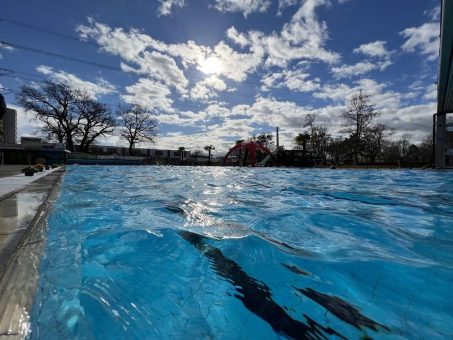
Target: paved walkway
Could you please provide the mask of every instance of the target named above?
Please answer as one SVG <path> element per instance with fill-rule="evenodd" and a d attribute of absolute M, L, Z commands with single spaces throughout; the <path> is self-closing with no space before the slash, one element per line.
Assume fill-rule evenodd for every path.
<path fill-rule="evenodd" d="M 23 165 L 0 165 L 0 178 L 4 177 L 8 177 L 16 175 L 21 173 L 21 170 L 25 167 L 27 166 Z"/>
<path fill-rule="evenodd" d="M 20 172 L 23 166 L 10 166 L 8 170 L 5 169 L 4 166 L 0 166 L 0 173 L 6 174 L 7 173 L 10 175 L 6 177 L 0 177 L 0 201 L 6 195 L 16 191 L 29 184 L 45 176 L 50 174 L 60 168 L 45 170 L 42 172 L 35 173 L 34 176 L 26 176 Z"/>

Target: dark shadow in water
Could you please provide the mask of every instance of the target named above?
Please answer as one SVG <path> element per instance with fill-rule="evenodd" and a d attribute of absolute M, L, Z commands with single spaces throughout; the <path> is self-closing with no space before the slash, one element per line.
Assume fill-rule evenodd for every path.
<path fill-rule="evenodd" d="M 302 322 L 294 319 L 279 305 L 273 300 L 270 288 L 264 283 L 251 277 L 235 262 L 225 257 L 221 251 L 217 248 L 204 243 L 204 237 L 194 233 L 181 230 L 180 235 L 204 254 L 210 261 L 213 268 L 217 274 L 230 282 L 235 288 L 237 292 L 235 295 L 243 304 L 246 308 L 265 321 L 272 327 L 275 332 L 283 336 L 290 337 L 296 339 L 323 339 L 327 338 L 325 334 L 332 335 L 345 339 L 347 339 L 330 327 L 324 327 L 311 319 L 307 318 L 308 324 Z"/>
<path fill-rule="evenodd" d="M 388 331 L 389 328 L 370 319 L 364 315 L 354 306 L 338 297 L 320 293 L 310 288 L 303 289 L 297 288 L 295 289 L 300 292 L 312 300 L 325 308 L 330 312 L 345 322 L 361 330 L 366 327 L 375 331 L 378 331 L 380 327 Z"/>
<path fill-rule="evenodd" d="M 275 245 L 284 252 L 293 255 L 312 258 L 317 257 L 317 255 L 311 252 L 298 248 L 296 248 L 286 243 L 276 239 L 270 237 L 264 233 L 254 230 L 253 233 L 259 237 Z"/>
<path fill-rule="evenodd" d="M 170 212 L 183 215 L 185 214 L 185 211 L 181 208 L 178 206 L 169 205 L 165 205 L 164 209 Z"/>
<path fill-rule="evenodd" d="M 283 266 L 292 272 L 299 275 L 307 276 L 311 275 L 310 273 L 305 271 L 294 265 L 284 264 L 286 263 L 281 263 L 282 267 Z"/>

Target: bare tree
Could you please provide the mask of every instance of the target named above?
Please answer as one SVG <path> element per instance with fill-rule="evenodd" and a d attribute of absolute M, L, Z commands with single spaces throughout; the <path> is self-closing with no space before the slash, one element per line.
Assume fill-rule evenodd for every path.
<path fill-rule="evenodd" d="M 158 122 L 149 111 L 142 107 L 137 105 L 133 105 L 131 106 L 124 106 L 119 108 L 118 115 L 122 121 L 122 130 L 121 135 L 129 144 L 129 154 L 130 156 L 136 143 L 146 142 L 150 142 L 154 143 L 155 138 L 157 135 Z"/>
<path fill-rule="evenodd" d="M 323 163 L 325 163 L 327 154 L 326 147 L 327 149 L 327 144 L 330 138 L 327 127 L 323 125 L 315 124 L 316 118 L 314 114 L 306 114 L 304 121 L 304 131 L 296 137 L 295 142 L 298 143 L 302 143 L 303 154 L 305 154 L 308 148 L 310 150 L 312 155 L 314 156 Z M 307 148 L 307 143 L 309 144 Z"/>
<path fill-rule="evenodd" d="M 307 114 L 304 119 L 304 123 L 303 128 L 309 129 L 308 130 L 308 132 L 307 132 L 310 137 L 311 151 L 313 152 L 315 148 L 314 142 L 315 126 L 315 119 L 316 121 L 315 115 L 311 114 Z"/>
<path fill-rule="evenodd" d="M 385 140 L 383 141 L 382 152 L 382 156 L 384 161 L 387 162 L 393 162 L 391 163 L 398 162 L 400 159 L 400 149 L 398 143 L 394 141 L 389 140 Z"/>
<path fill-rule="evenodd" d="M 348 133 L 353 142 L 353 146 L 354 164 L 358 165 L 358 158 L 362 148 L 364 134 L 367 128 L 371 126 L 374 121 L 380 114 L 369 101 L 370 95 L 364 95 L 361 90 L 360 93 L 352 96 L 348 103 L 347 108 L 342 111 L 342 117 L 344 121 L 344 132 Z"/>
<path fill-rule="evenodd" d="M 433 140 L 432 135 L 428 135 L 430 136 L 425 137 L 422 142 L 421 142 L 419 147 L 420 149 L 420 153 L 421 161 L 425 162 L 426 163 L 432 163 L 433 161 L 433 153 L 432 155 L 433 147 Z"/>
<path fill-rule="evenodd" d="M 43 123 L 41 131 L 48 139 L 57 141 L 60 143 L 66 143 L 66 147 L 71 151 L 75 151 L 75 143 L 79 140 L 82 151 L 87 151 L 89 145 L 95 141 L 98 137 L 112 132 L 114 128 L 115 124 L 108 107 L 89 97 L 87 93 L 73 88 L 65 83 L 58 83 L 50 81 L 44 81 L 37 87 L 26 85 L 21 86 L 16 97 L 17 102 L 27 110 L 33 112 L 38 120 Z"/>
<path fill-rule="evenodd" d="M 400 157 L 402 160 L 406 160 L 409 148 L 412 143 L 411 144 L 410 138 L 411 140 L 411 135 L 409 134 L 405 134 L 401 136 L 399 140 L 396 142 L 399 148 Z"/>
<path fill-rule="evenodd" d="M 43 123 L 42 131 L 55 138 L 61 143 L 66 142 L 67 147 L 70 151 L 74 151 L 74 142 L 73 137 L 80 123 L 80 116 L 77 111 L 77 102 L 80 97 L 80 92 L 75 90 L 68 85 L 63 83 L 57 83 L 49 81 L 44 81 L 39 88 L 26 85 L 21 85 L 16 98 L 17 102 L 28 111 L 32 111 L 35 115 L 37 119 Z"/>
<path fill-rule="evenodd" d="M 110 109 L 107 105 L 98 102 L 86 96 L 85 98 L 77 103 L 81 118 L 82 124 L 79 125 L 77 131 L 80 142 L 80 151 L 85 152 L 89 152 L 89 147 L 97 138 L 111 133 L 114 131 L 116 124 L 115 120 Z"/>
<path fill-rule="evenodd" d="M 378 123 L 366 129 L 364 133 L 363 144 L 363 152 L 365 157 L 369 158 L 370 162 L 372 163 L 376 162 L 377 158 L 382 152 L 383 143 L 386 137 L 390 136 L 394 132 L 387 128 L 384 124 Z"/>
<path fill-rule="evenodd" d="M 302 149 L 303 158 L 305 156 L 307 147 L 307 142 L 311 141 L 310 140 L 310 135 L 307 133 L 300 133 L 294 138 L 294 142 L 296 145 L 295 149 Z"/>

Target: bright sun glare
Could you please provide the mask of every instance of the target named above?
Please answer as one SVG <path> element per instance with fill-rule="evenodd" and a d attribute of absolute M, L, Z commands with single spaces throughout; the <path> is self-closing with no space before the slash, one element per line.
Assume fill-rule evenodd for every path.
<path fill-rule="evenodd" d="M 209 57 L 205 59 L 200 63 L 200 69 L 203 73 L 208 74 L 210 74 L 219 73 L 221 69 L 222 65 L 221 61 L 216 57 Z"/>

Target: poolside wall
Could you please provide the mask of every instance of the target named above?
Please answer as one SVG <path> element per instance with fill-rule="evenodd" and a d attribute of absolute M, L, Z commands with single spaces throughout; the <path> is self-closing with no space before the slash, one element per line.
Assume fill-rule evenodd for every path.
<path fill-rule="evenodd" d="M 41 180 L 43 183 L 41 190 L 45 190 L 47 196 L 37 209 L 34 217 L 19 241 L 12 239 L 15 244 L 10 253 L 4 254 L 0 265 L 0 338 L 17 339 L 23 339 L 29 334 L 30 312 L 39 278 L 39 267 L 44 248 L 47 229 L 47 219 L 53 205 L 58 197 L 64 173 L 64 167 L 47 176 L 37 181 L 34 190 L 39 186 Z M 22 189 L 26 191 L 30 185 Z M 54 174 L 54 178 L 48 178 Z"/>

